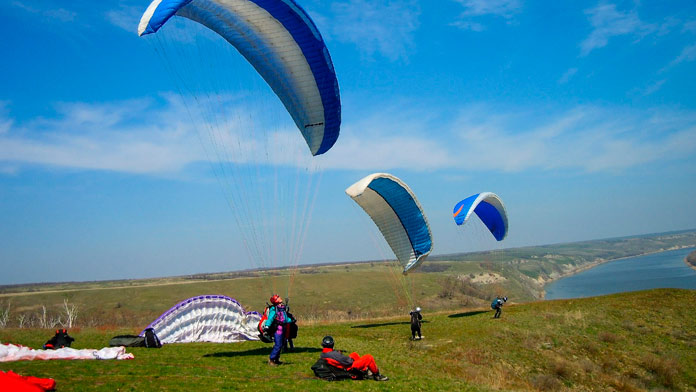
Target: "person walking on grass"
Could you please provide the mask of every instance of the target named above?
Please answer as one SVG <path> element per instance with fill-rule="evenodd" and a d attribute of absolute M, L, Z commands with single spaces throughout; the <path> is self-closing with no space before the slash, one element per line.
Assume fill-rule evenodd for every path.
<path fill-rule="evenodd" d="M 418 340 L 422 339 L 421 330 L 421 319 L 422 321 L 421 308 L 416 306 L 415 310 L 410 312 L 411 322 L 411 326 L 412 340 L 416 340 L 416 333 L 418 336 Z"/>
<path fill-rule="evenodd" d="M 491 305 L 492 309 L 496 310 L 495 315 L 494 313 L 494 318 L 500 318 L 501 313 L 503 304 L 507 301 L 507 297 L 496 296 L 496 298 L 492 301 Z"/>
<path fill-rule="evenodd" d="M 389 379 L 387 376 L 380 374 L 379 370 L 372 355 L 368 354 L 361 356 L 354 352 L 347 356 L 338 350 L 334 350 L 334 340 L 332 336 L 326 336 L 321 340 L 322 350 L 320 358 L 326 361 L 331 366 L 343 369 L 347 371 L 356 370 L 367 373 L 369 377 L 370 373 L 375 381 L 386 381 Z"/>
<path fill-rule="evenodd" d="M 264 334 L 273 336 L 274 341 L 274 345 L 269 357 L 268 365 L 276 366 L 281 364 L 280 359 L 281 352 L 285 345 L 286 341 L 284 330 L 291 321 L 288 315 L 282 298 L 278 295 L 273 295 L 270 299 L 271 305 L 268 311 L 268 316 L 263 325 Z"/>

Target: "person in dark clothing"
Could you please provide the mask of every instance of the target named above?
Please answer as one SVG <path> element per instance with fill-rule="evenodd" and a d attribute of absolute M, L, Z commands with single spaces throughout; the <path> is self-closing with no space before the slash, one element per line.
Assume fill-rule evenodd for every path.
<path fill-rule="evenodd" d="M 368 354 L 361 356 L 354 352 L 347 356 L 338 350 L 334 350 L 334 339 L 330 336 L 325 336 L 322 340 L 321 344 L 323 349 L 320 358 L 326 361 L 331 366 L 337 367 L 348 371 L 355 370 L 371 373 L 374 380 L 377 381 L 387 381 L 389 377 L 380 374 L 379 370 L 372 355 Z"/>
<path fill-rule="evenodd" d="M 422 339 L 421 330 L 421 319 L 422 321 L 421 308 L 416 306 L 415 310 L 410 312 L 411 320 L 411 326 L 412 340 L 416 340 L 416 334 L 418 335 L 418 339 Z"/>
<path fill-rule="evenodd" d="M 66 329 L 60 329 L 56 330 L 56 334 L 44 344 L 43 349 L 57 349 L 71 346 L 71 344 L 75 339 L 69 336 Z"/>
<path fill-rule="evenodd" d="M 493 301 L 491 305 L 492 308 L 496 310 L 494 317 L 495 318 L 500 318 L 501 313 L 503 304 L 507 301 L 507 297 L 503 297 L 497 296 Z"/>

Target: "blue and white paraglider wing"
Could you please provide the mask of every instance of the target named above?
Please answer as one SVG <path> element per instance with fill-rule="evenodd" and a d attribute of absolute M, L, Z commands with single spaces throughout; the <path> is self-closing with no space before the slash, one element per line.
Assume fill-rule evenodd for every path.
<path fill-rule="evenodd" d="M 184 17 L 199 23 L 216 32 L 236 48 L 258 72 L 281 100 L 304 137 L 313 155 L 322 154 L 330 149 L 338 138 L 341 119 L 341 107 L 338 83 L 328 50 L 317 28 L 306 12 L 292 0 L 154 0 L 147 9 L 141 19 L 138 30 L 139 36 L 155 33 L 174 15 Z"/>
<path fill-rule="evenodd" d="M 367 176 L 346 189 L 346 193 L 366 212 L 378 227 L 402 266 L 404 274 L 418 266 L 432 250 L 433 245 L 431 231 L 426 217 L 419 202 L 409 187 L 398 178 L 389 174 L 381 173 L 376 173 Z"/>
<path fill-rule="evenodd" d="M 238 302 L 230 297 L 219 295 L 204 295 L 187 299 L 179 303 L 164 313 L 146 328 L 153 328 L 156 334 L 162 343 L 179 343 L 202 342 L 227 343 L 254 340 L 259 340 L 257 328 L 261 315 L 257 312 L 246 312 Z"/>
<path fill-rule="evenodd" d="M 506 237 L 508 230 L 508 219 L 505 207 L 502 201 L 496 194 L 489 192 L 482 193 L 473 195 L 461 201 L 455 205 L 453 212 L 453 217 L 457 225 L 461 225 L 468 221 L 468 220 L 474 212 L 489 230 L 496 240 L 501 241 Z"/>

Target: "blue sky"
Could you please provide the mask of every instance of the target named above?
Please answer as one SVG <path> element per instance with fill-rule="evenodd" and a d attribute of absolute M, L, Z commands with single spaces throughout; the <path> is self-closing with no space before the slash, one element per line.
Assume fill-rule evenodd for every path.
<path fill-rule="evenodd" d="M 363 0 L 322 1 L 308 0 L 299 2 L 314 19 L 330 49 L 341 90 L 343 121 L 340 138 L 332 150 L 318 159 L 323 171 L 299 263 L 364 260 L 385 257 L 364 232 L 370 222 L 344 193 L 345 188 L 371 172 L 391 172 L 410 185 L 423 206 L 432 226 L 436 254 L 465 251 L 451 220 L 452 205 L 465 197 L 483 191 L 495 192 L 505 201 L 511 223 L 507 247 L 563 242 L 696 228 L 696 4 L 690 1 L 538 2 L 516 0 L 367 1 Z M 6 1 L 0 4 L 0 50 L 5 54 L 0 62 L 0 261 L 3 269 L 0 284 L 48 281 L 130 278 L 224 271 L 254 267 L 241 242 L 242 236 L 194 128 L 154 47 L 136 34 L 137 23 L 148 2 L 42 1 Z M 239 94 L 266 93 L 262 82 L 240 62 Z M 281 105 L 266 96 L 277 128 L 294 126 Z M 250 113 L 249 120 L 261 128 L 262 120 Z"/>

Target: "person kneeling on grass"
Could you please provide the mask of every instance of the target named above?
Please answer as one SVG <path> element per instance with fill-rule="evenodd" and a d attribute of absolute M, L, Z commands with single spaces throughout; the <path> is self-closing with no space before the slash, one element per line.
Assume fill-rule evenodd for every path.
<path fill-rule="evenodd" d="M 350 371 L 354 370 L 371 373 L 374 380 L 377 381 L 388 381 L 388 377 L 380 374 L 379 370 L 372 355 L 368 354 L 361 356 L 354 352 L 347 356 L 340 351 L 334 349 L 334 339 L 330 336 L 325 336 L 322 340 L 321 344 L 323 349 L 320 358 L 326 361 L 331 366 L 332 366 Z"/>

